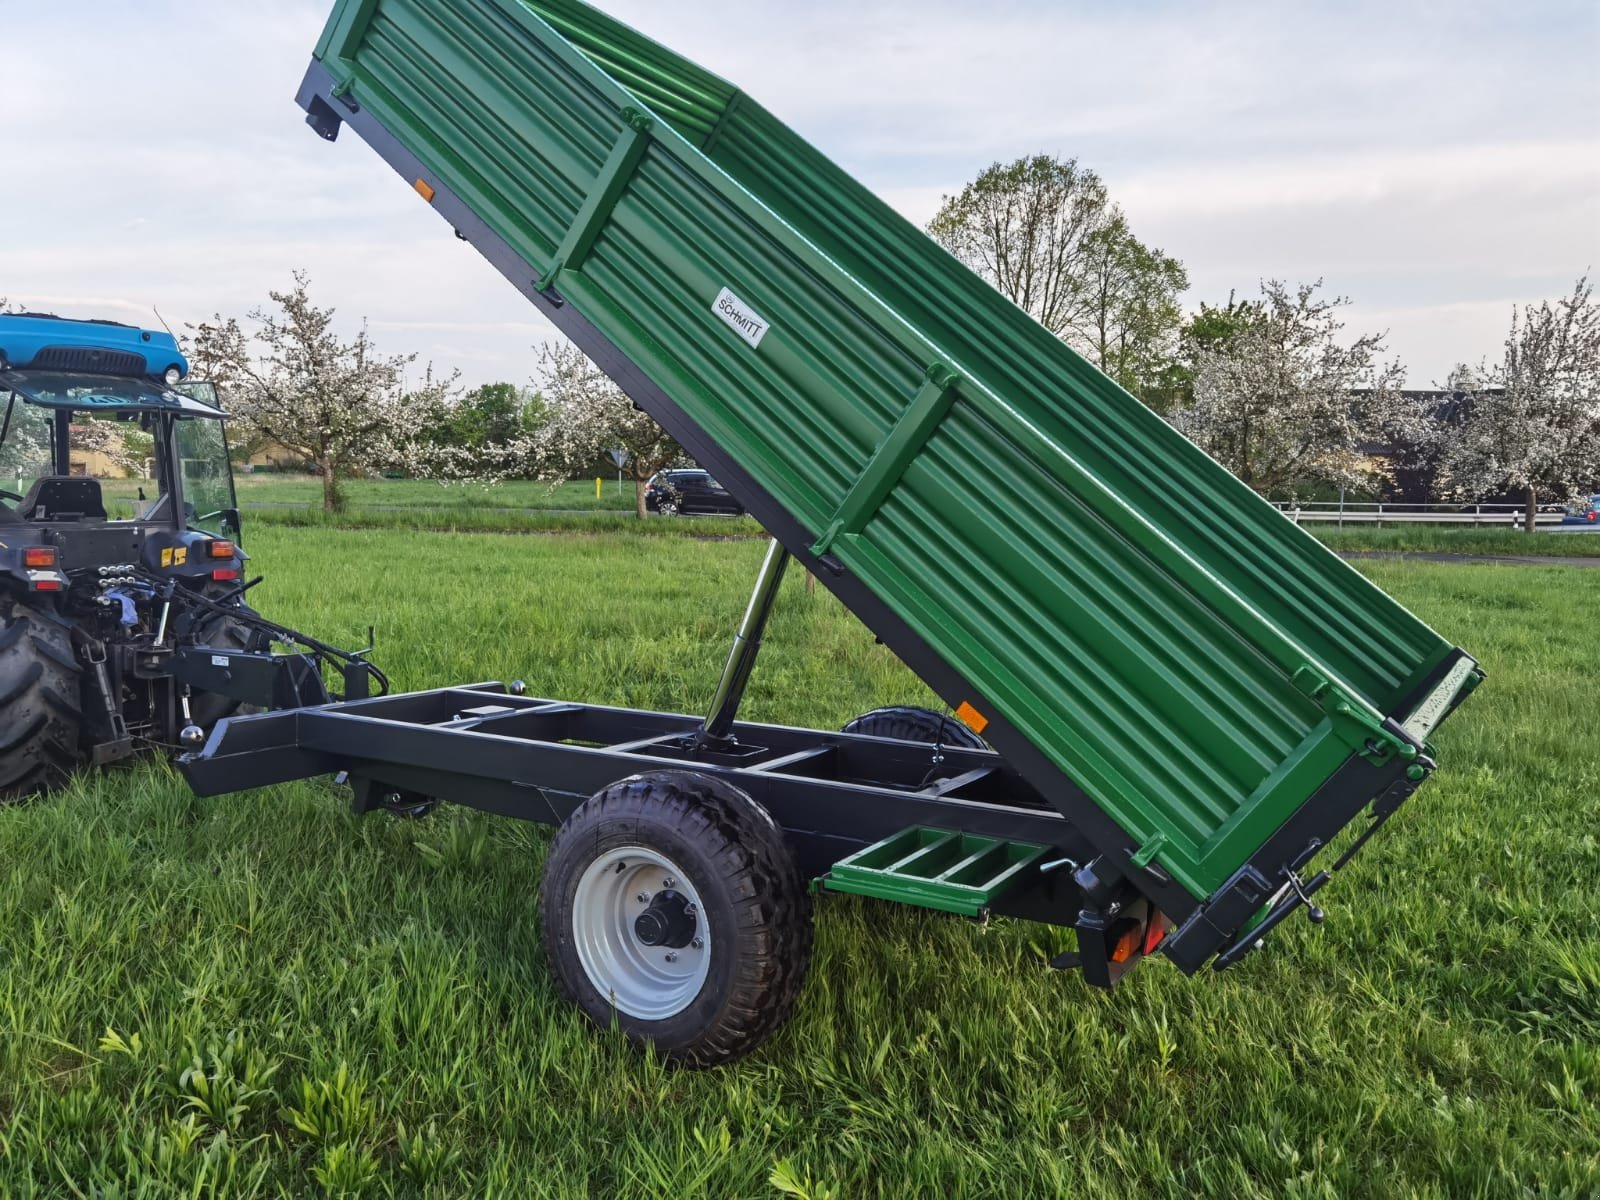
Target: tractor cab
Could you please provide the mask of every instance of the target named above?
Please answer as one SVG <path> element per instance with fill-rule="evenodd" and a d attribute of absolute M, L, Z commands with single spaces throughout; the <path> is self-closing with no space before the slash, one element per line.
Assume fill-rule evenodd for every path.
<path fill-rule="evenodd" d="M 131 561 L 185 578 L 238 579 L 239 516 L 221 411 L 212 385 L 185 381 L 189 365 L 170 334 L 103 322 L 72 321 L 38 315 L 0 315 L 0 544 L 0 568 L 20 582 L 32 564 L 54 557 L 52 576 L 74 567 Z M 59 590 L 65 579 L 29 578 L 30 590 Z"/>
<path fill-rule="evenodd" d="M 245 559 L 221 409 L 212 386 L 186 381 L 189 365 L 170 334 L 108 322 L 67 320 L 31 314 L 0 314 L 0 682 L 0 762 L 0 802 L 57 786 L 81 763 L 105 764 L 144 749 L 199 745 L 216 723 L 239 709 L 314 706 L 331 700 L 324 673 L 342 679 L 345 696 L 364 696 L 387 683 L 361 652 L 345 652 L 265 619 L 246 603 Z"/>

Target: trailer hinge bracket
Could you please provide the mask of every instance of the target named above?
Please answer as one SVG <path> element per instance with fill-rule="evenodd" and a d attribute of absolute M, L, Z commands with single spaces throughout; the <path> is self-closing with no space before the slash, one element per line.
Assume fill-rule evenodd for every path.
<path fill-rule="evenodd" d="M 544 292 L 554 287 L 558 278 L 564 271 L 580 269 L 621 197 L 649 145 L 653 119 L 630 105 L 623 110 L 624 127 L 548 267 L 540 276 L 535 288 Z"/>
<path fill-rule="evenodd" d="M 1397 755 L 1404 761 L 1412 761 L 1424 748 L 1395 722 L 1337 685 L 1316 667 L 1306 664 L 1294 673 L 1293 682 L 1325 712 L 1352 747 L 1370 762 L 1381 765 Z"/>
<path fill-rule="evenodd" d="M 812 553 L 820 557 L 827 552 L 839 537 L 860 532 L 887 497 L 953 405 L 959 389 L 960 379 L 948 366 L 936 363 L 928 368 L 924 382 L 888 433 L 867 461 L 861 474 L 847 492 L 822 535 L 812 547 Z"/>

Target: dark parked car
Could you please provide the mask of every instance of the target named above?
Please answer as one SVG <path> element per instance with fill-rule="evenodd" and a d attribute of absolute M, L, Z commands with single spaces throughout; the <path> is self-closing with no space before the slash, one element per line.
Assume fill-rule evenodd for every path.
<path fill-rule="evenodd" d="M 659 472 L 647 482 L 645 502 L 647 509 L 665 515 L 679 515 L 712 513 L 742 515 L 745 511 L 742 505 L 706 471 L 697 469 L 679 469 Z"/>

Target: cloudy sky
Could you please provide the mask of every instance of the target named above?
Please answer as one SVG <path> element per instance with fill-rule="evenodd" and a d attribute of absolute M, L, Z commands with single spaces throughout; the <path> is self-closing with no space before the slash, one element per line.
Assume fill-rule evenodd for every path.
<path fill-rule="evenodd" d="M 1386 330 L 1415 387 L 1497 351 L 1513 304 L 1557 296 L 1600 260 L 1600 9 L 1593 1 L 1275 3 L 883 0 L 740 0 L 603 0 L 600 6 L 741 84 L 918 223 L 989 162 L 1037 152 L 1076 157 L 1102 174 L 1140 237 L 1183 259 L 1191 274 L 1190 304 L 1253 292 L 1261 278 L 1316 279 L 1352 299 L 1351 330 Z M 330 2 L 222 0 L 0 0 L 8 53 L 0 75 L 0 133 L 10 177 L 0 196 L 0 296 L 65 315 L 179 323 L 246 311 L 301 266 L 312 273 L 315 297 L 352 322 L 366 315 L 380 346 L 460 368 L 466 382 L 527 379 L 549 327 L 353 136 L 325 145 L 303 126 L 292 98 Z"/>

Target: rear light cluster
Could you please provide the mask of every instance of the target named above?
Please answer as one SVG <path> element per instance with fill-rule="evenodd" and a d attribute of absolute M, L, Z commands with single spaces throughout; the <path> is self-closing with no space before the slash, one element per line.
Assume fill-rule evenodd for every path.
<path fill-rule="evenodd" d="M 1162 913 L 1153 909 L 1143 924 L 1136 921 L 1127 922 L 1112 947 L 1110 961 L 1119 964 L 1126 963 L 1137 955 L 1149 955 L 1157 949 L 1166 936 L 1167 922 Z"/>
<path fill-rule="evenodd" d="M 48 546 L 23 547 L 22 554 L 23 566 L 30 571 L 51 572 L 45 575 L 30 577 L 29 584 L 30 590 L 40 592 L 59 592 L 63 590 L 64 582 L 59 574 L 55 574 L 59 566 L 59 553 L 57 548 Z"/>
<path fill-rule="evenodd" d="M 208 543 L 207 554 L 212 559 L 232 559 L 236 553 L 236 546 L 231 540 L 217 539 Z M 225 582 L 240 579 L 240 569 L 229 567 L 217 567 L 211 571 L 211 578 L 215 581 Z"/>

